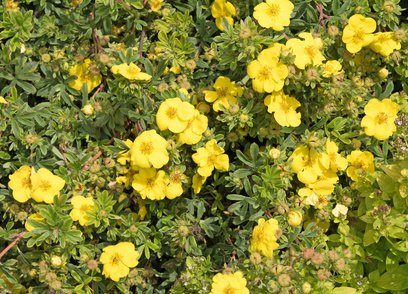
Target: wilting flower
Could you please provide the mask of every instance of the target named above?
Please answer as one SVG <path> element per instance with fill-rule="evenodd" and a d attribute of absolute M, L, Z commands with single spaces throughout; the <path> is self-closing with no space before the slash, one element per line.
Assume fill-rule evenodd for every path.
<path fill-rule="evenodd" d="M 266 1 L 255 6 L 253 16 L 258 22 L 260 26 L 267 28 L 271 28 L 277 31 L 281 31 L 290 24 L 290 16 L 293 11 L 294 7 L 293 3 L 287 0 L 266 0 Z"/>
<path fill-rule="evenodd" d="M 395 38 L 395 36 L 394 32 L 379 32 L 374 34 L 374 38 L 372 42 L 371 42 L 369 46 L 371 50 L 382 55 L 382 56 L 386 57 L 392 54 L 394 50 L 397 50 L 401 49 L 401 45 L 400 41 Z"/>
<path fill-rule="evenodd" d="M 183 189 L 182 184 L 186 177 L 180 169 L 176 169 L 170 173 L 169 176 L 169 182 L 165 190 L 165 194 L 167 198 L 172 199 L 178 197 L 183 194 Z"/>
<path fill-rule="evenodd" d="M 29 166 L 23 165 L 11 175 L 9 177 L 10 180 L 8 184 L 9 188 L 13 190 L 13 194 L 12 194 L 14 199 L 19 202 L 25 202 L 31 198 L 32 189 L 30 175 L 31 177 L 31 169 Z"/>
<path fill-rule="evenodd" d="M 234 85 L 236 83 L 231 81 L 228 77 L 221 76 L 217 78 L 214 87 L 215 91 L 206 90 L 202 92 L 205 94 L 205 101 L 213 103 L 213 108 L 217 113 L 220 109 L 221 111 L 223 106 L 225 109 L 229 109 L 231 105 L 237 104 L 237 97 L 241 96 L 243 92 L 242 87 Z"/>
<path fill-rule="evenodd" d="M 257 252 L 267 257 L 273 257 L 273 251 L 279 247 L 277 240 L 277 232 L 279 231 L 279 227 L 278 222 L 274 219 L 270 219 L 266 221 L 262 218 L 260 218 L 257 223 L 253 230 L 252 235 L 250 246 L 250 252 Z"/>
<path fill-rule="evenodd" d="M 295 127 L 299 126 L 301 122 L 300 117 L 301 119 L 301 114 L 295 111 L 301 104 L 294 97 L 284 94 L 282 90 L 278 92 L 274 92 L 270 95 L 266 96 L 264 103 L 268 108 L 268 113 L 274 113 L 274 117 L 278 124 L 285 127 Z"/>
<path fill-rule="evenodd" d="M 224 154 L 224 149 L 218 145 L 215 139 L 212 139 L 205 144 L 205 147 L 198 148 L 196 153 L 192 155 L 193 161 L 199 166 L 197 172 L 200 176 L 205 177 L 209 177 L 214 169 L 214 168 L 218 170 L 225 171 L 229 170 L 229 160 L 228 155 Z"/>
<path fill-rule="evenodd" d="M 161 200 L 165 198 L 166 194 L 166 189 L 169 183 L 169 179 L 165 173 L 165 172 L 161 170 L 157 171 L 156 169 L 152 168 L 145 169 L 141 169 L 138 174 L 135 174 L 133 178 L 132 187 L 141 195 L 142 199 Z"/>
<path fill-rule="evenodd" d="M 225 0 L 215 0 L 211 7 L 211 11 L 212 15 L 216 20 L 216 25 L 221 31 L 224 30 L 223 24 L 222 23 L 222 19 L 225 18 L 228 23 L 232 26 L 234 22 L 233 18 L 231 17 L 236 15 L 236 10 L 232 3 Z"/>
<path fill-rule="evenodd" d="M 141 72 L 141 69 L 136 65 L 132 62 L 129 65 L 125 63 L 119 64 L 121 65 L 116 65 L 112 66 L 111 71 L 115 74 L 119 74 L 129 80 L 135 80 L 148 81 L 152 78 L 149 74 Z"/>
<path fill-rule="evenodd" d="M 372 173 L 375 171 L 374 162 L 374 158 L 373 154 L 368 151 L 353 150 L 351 154 L 347 156 L 347 159 L 350 164 L 346 171 L 348 176 L 354 181 L 358 181 L 359 177 L 367 173 Z"/>
<path fill-rule="evenodd" d="M 38 202 L 53 203 L 54 199 L 54 196 L 57 196 L 65 184 L 65 180 L 64 180 L 58 176 L 54 175 L 52 172 L 45 168 L 40 168 L 36 173 L 33 169 L 31 175 L 31 180 L 32 192 L 31 196 L 34 200 Z"/>
<path fill-rule="evenodd" d="M 77 78 L 76 80 L 69 82 L 69 86 L 75 89 L 80 91 L 82 89 L 82 85 L 86 83 L 88 94 L 101 83 L 102 77 L 96 65 L 89 59 L 85 59 L 83 63 L 72 66 L 69 70 L 69 74 L 72 76 L 76 76 Z"/>
<path fill-rule="evenodd" d="M 347 50 L 351 53 L 356 53 L 360 51 L 364 47 L 369 45 L 374 39 L 374 35 L 372 34 L 376 28 L 376 21 L 372 18 L 367 18 L 360 14 L 356 14 L 351 16 L 346 26 L 343 31 L 342 40 L 346 45 Z"/>
<path fill-rule="evenodd" d="M 301 40 L 296 38 L 289 39 L 286 44 L 287 48 L 291 49 L 295 57 L 294 63 L 296 67 L 300 69 L 304 69 L 308 65 L 320 65 L 325 59 L 320 50 L 323 48 L 323 41 L 319 38 L 314 38 L 312 34 L 307 32 L 303 32 L 298 35 L 305 40 Z"/>
<path fill-rule="evenodd" d="M 395 120 L 399 109 L 399 105 L 389 99 L 384 99 L 381 101 L 373 97 L 367 104 L 364 109 L 365 115 L 361 122 L 361 126 L 364 130 L 365 134 L 369 136 L 373 136 L 379 140 L 384 140 L 390 137 L 396 130 Z"/>
<path fill-rule="evenodd" d="M 205 182 L 207 178 L 202 176 L 197 173 L 193 175 L 192 182 L 192 187 L 194 191 L 194 193 L 199 194 L 201 190 L 203 185 Z"/>
<path fill-rule="evenodd" d="M 139 257 L 139 253 L 135 249 L 134 245 L 129 242 L 120 242 L 120 243 L 103 248 L 103 252 L 100 257 L 100 261 L 103 265 L 103 270 L 102 274 L 106 277 L 116 282 L 118 282 L 120 278 L 125 277 L 129 274 L 129 268 L 137 267 Z"/>
<path fill-rule="evenodd" d="M 210 294 L 249 294 L 250 292 L 246 286 L 247 282 L 243 276 L 242 272 L 238 271 L 234 273 L 224 273 L 226 274 L 220 273 L 216 274 L 213 278 L 212 288 Z"/>
<path fill-rule="evenodd" d="M 71 203 L 73 206 L 73 208 L 69 214 L 73 221 L 79 221 L 80 225 L 85 226 L 86 226 L 89 220 L 87 213 L 91 211 L 93 208 L 95 204 L 94 200 L 90 197 L 86 198 L 83 196 L 75 196 L 71 198 Z"/>
<path fill-rule="evenodd" d="M 168 99 L 161 103 L 157 112 L 156 117 L 156 122 L 160 130 L 165 130 L 169 129 L 172 133 L 179 133 L 183 131 L 187 128 L 189 121 L 194 117 L 195 113 L 195 109 L 193 105 L 187 102 L 183 101 L 179 98 L 171 98 L 173 99 Z"/>
<path fill-rule="evenodd" d="M 167 149 L 168 143 L 164 138 L 157 134 L 155 130 L 149 130 L 141 133 L 135 140 L 131 148 L 131 165 L 133 165 L 142 168 L 148 168 L 152 167 L 156 168 L 160 168 L 165 165 L 169 161 L 169 157 Z"/>
<path fill-rule="evenodd" d="M 274 91 L 278 91 L 282 89 L 284 85 L 285 80 L 288 75 L 288 70 L 287 66 L 279 61 L 279 54 L 277 57 L 277 50 L 274 48 L 268 48 L 259 53 L 257 60 L 252 61 L 248 64 L 247 71 L 248 75 L 252 80 L 252 85 L 254 90 L 261 93 L 266 92 L 270 93 Z"/>

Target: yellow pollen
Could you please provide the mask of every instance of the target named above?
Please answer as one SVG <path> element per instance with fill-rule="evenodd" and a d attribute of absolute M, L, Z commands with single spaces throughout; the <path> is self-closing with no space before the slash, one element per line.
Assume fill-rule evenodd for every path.
<path fill-rule="evenodd" d="M 31 185 L 30 179 L 28 178 L 24 178 L 23 180 L 22 178 L 21 184 L 23 187 L 24 188 L 29 188 Z"/>
<path fill-rule="evenodd" d="M 41 181 L 40 185 L 38 186 L 43 190 L 49 190 L 51 187 L 50 183 L 47 181 Z"/>
<path fill-rule="evenodd" d="M 280 104 L 281 108 L 282 109 L 284 113 L 288 113 L 291 109 L 291 105 L 287 102 L 288 101 L 282 100 Z"/>
<path fill-rule="evenodd" d="M 217 160 L 217 155 L 213 154 L 209 156 L 207 162 L 208 165 L 213 165 Z"/>
<path fill-rule="evenodd" d="M 121 262 L 121 258 L 120 258 L 119 254 L 114 254 L 113 256 L 112 254 L 111 260 L 111 264 L 116 265 L 120 262 Z"/>
<path fill-rule="evenodd" d="M 228 92 L 228 88 L 224 87 L 225 88 L 221 88 L 216 91 L 218 95 L 219 96 L 223 98 L 223 97 L 227 96 L 229 91 Z"/>
<path fill-rule="evenodd" d="M 154 148 L 153 149 L 153 144 L 150 142 L 142 142 L 140 148 L 141 153 L 145 155 L 147 155 L 151 154 Z"/>
<path fill-rule="evenodd" d="M 148 178 L 146 181 L 146 187 L 147 185 L 150 189 L 151 188 L 153 187 L 155 182 L 155 178 Z"/>
<path fill-rule="evenodd" d="M 279 5 L 277 4 L 271 4 L 270 6 L 269 4 L 269 9 L 268 14 L 271 16 L 275 17 L 279 15 L 280 9 Z"/>
<path fill-rule="evenodd" d="M 170 174 L 170 181 L 174 183 L 180 183 L 181 181 L 181 179 L 182 173 L 178 171 L 176 171 Z"/>
<path fill-rule="evenodd" d="M 262 80 L 266 80 L 270 79 L 272 75 L 272 71 L 270 67 L 265 66 L 259 71 L 258 78 Z"/>
<path fill-rule="evenodd" d="M 383 112 L 382 112 L 378 114 L 376 118 L 377 118 L 377 122 L 380 124 L 383 124 L 387 122 L 388 118 L 387 114 Z"/>
<path fill-rule="evenodd" d="M 166 112 L 166 115 L 170 118 L 172 119 L 176 117 L 177 113 L 177 109 L 172 107 L 169 107 Z"/>
<path fill-rule="evenodd" d="M 317 46 L 309 45 L 305 47 L 305 51 L 307 55 L 313 58 L 317 53 L 318 51 L 319 50 L 315 47 Z"/>

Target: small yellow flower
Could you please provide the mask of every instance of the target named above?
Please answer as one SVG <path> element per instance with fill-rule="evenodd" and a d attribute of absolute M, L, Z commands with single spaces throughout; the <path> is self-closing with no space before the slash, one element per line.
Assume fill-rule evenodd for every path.
<path fill-rule="evenodd" d="M 132 187 L 141 195 L 142 199 L 161 200 L 165 198 L 166 194 L 166 189 L 169 183 L 169 179 L 163 170 L 158 171 L 152 167 L 147 169 L 141 169 L 138 174 L 135 174 L 133 178 Z"/>
<path fill-rule="evenodd" d="M 208 102 L 213 103 L 213 108 L 216 113 L 224 108 L 228 110 L 231 105 L 237 104 L 237 98 L 243 94 L 243 88 L 234 84 L 236 83 L 231 81 L 228 77 L 219 76 L 214 84 L 215 91 L 206 90 L 202 92 L 205 94 L 205 100 Z"/>
<path fill-rule="evenodd" d="M 14 2 L 16 1 L 11 0 L 7 0 L 5 1 L 5 5 L 4 7 L 6 11 L 11 12 L 15 12 L 19 11 L 19 8 L 18 3 Z"/>
<path fill-rule="evenodd" d="M 224 29 L 222 22 L 222 20 L 224 17 L 231 26 L 235 23 L 232 17 L 236 15 L 236 10 L 232 3 L 225 0 L 215 0 L 211 7 L 211 11 L 212 15 L 216 20 L 216 24 L 217 28 L 223 31 Z"/>
<path fill-rule="evenodd" d="M 54 175 L 52 172 L 45 168 L 40 168 L 36 173 L 33 169 L 31 176 L 32 190 L 32 196 L 31 196 L 34 200 L 38 202 L 53 203 L 54 199 L 54 196 L 57 196 L 61 190 L 65 185 L 65 180 L 64 180 L 58 176 Z"/>
<path fill-rule="evenodd" d="M 342 171 L 346 169 L 348 164 L 347 159 L 341 156 L 338 152 L 338 147 L 335 142 L 334 142 L 329 139 L 327 139 L 325 147 L 326 148 L 326 152 L 330 160 L 330 169 L 335 172 L 340 171 Z"/>
<path fill-rule="evenodd" d="M 178 134 L 177 138 L 178 142 L 185 144 L 192 145 L 196 144 L 197 143 L 201 140 L 202 136 L 203 133 L 207 130 L 208 126 L 208 119 L 205 115 L 201 114 L 200 113 L 197 109 L 195 109 L 194 116 L 188 123 L 188 124 L 185 130 L 179 134 Z"/>
<path fill-rule="evenodd" d="M 288 224 L 293 227 L 296 227 L 300 225 L 302 221 L 302 215 L 300 211 L 290 211 L 288 215 Z"/>
<path fill-rule="evenodd" d="M 364 109 L 365 115 L 361 122 L 361 126 L 364 130 L 365 134 L 369 136 L 373 136 L 379 140 L 384 140 L 390 137 L 396 130 L 396 126 L 394 122 L 397 116 L 399 110 L 399 106 L 395 103 L 388 99 L 379 100 L 373 97 L 367 104 Z"/>
<path fill-rule="evenodd" d="M 124 141 L 125 145 L 129 148 L 129 150 L 121 152 L 118 156 L 116 160 L 120 165 L 126 165 L 129 161 L 130 163 L 131 157 L 131 153 L 130 151 L 132 147 L 133 143 L 131 140 L 127 139 L 128 140 Z"/>
<path fill-rule="evenodd" d="M 131 166 L 132 165 L 142 168 L 148 168 L 152 167 L 156 168 L 160 168 L 169 162 L 169 157 L 167 149 L 168 143 L 164 138 L 157 134 L 155 130 L 149 130 L 141 133 L 135 140 L 131 148 Z"/>
<path fill-rule="evenodd" d="M 328 60 L 323 66 L 323 77 L 327 77 L 325 78 L 336 76 L 342 73 L 342 66 L 340 62 L 336 60 Z"/>
<path fill-rule="evenodd" d="M 376 28 L 376 21 L 372 18 L 367 18 L 360 14 L 356 14 L 351 16 L 346 26 L 343 31 L 342 40 L 346 45 L 347 50 L 351 53 L 356 53 L 360 51 L 364 47 L 369 45 L 374 39 L 374 35 L 372 34 Z"/>
<path fill-rule="evenodd" d="M 251 252 L 257 252 L 264 256 L 269 257 L 269 258 L 273 256 L 273 251 L 279 247 L 277 240 L 276 234 L 279 229 L 278 222 L 274 219 L 270 219 L 266 221 L 262 218 L 260 218 L 257 223 L 259 223 L 254 228 L 252 234 L 251 243 L 249 248 Z"/>
<path fill-rule="evenodd" d="M 121 65 L 116 65 L 112 66 L 111 71 L 115 74 L 119 74 L 129 80 L 133 80 L 150 81 L 151 77 L 149 74 L 141 72 L 141 69 L 136 65 L 132 62 L 129 65 L 125 63 L 119 64 Z"/>
<path fill-rule="evenodd" d="M 12 194 L 14 199 L 19 202 L 24 202 L 28 201 L 31 197 L 32 190 L 31 181 L 30 176 L 31 178 L 31 169 L 29 166 L 23 165 L 11 175 L 9 177 L 10 180 L 8 184 L 9 188 L 13 190 L 13 194 Z"/>
<path fill-rule="evenodd" d="M 103 265 L 103 270 L 102 274 L 106 277 L 116 282 L 118 282 L 122 277 L 126 277 L 129 273 L 129 268 L 132 268 L 138 265 L 139 253 L 135 249 L 134 245 L 129 242 L 120 242 L 120 243 L 103 248 L 103 252 L 100 257 L 100 261 Z"/>
<path fill-rule="evenodd" d="M 203 185 L 205 182 L 207 178 L 202 176 L 197 173 L 193 175 L 192 182 L 192 187 L 194 191 L 195 194 L 199 194 L 201 190 Z"/>
<path fill-rule="evenodd" d="M 149 4 L 152 11 L 155 12 L 159 12 L 162 6 L 162 3 L 165 1 L 163 0 L 149 0 Z"/>
<path fill-rule="evenodd" d="M 187 127 L 190 120 L 194 117 L 195 113 L 195 109 L 193 105 L 187 102 L 183 101 L 179 98 L 171 98 L 173 99 L 168 99 L 161 103 L 157 112 L 156 117 L 156 122 L 158 126 L 161 131 L 169 129 L 172 133 L 180 133 L 184 131 Z"/>
<path fill-rule="evenodd" d="M 177 169 L 174 170 L 174 171 L 170 173 L 169 178 L 169 182 L 165 190 L 165 194 L 167 198 L 172 199 L 173 199 L 182 195 L 183 191 L 182 183 L 186 178 L 186 177 L 181 170 Z"/>
<path fill-rule="evenodd" d="M 278 91 L 282 89 L 284 85 L 285 80 L 288 75 L 288 70 L 287 66 L 279 61 L 279 54 L 277 57 L 277 50 L 274 48 L 267 48 L 260 52 L 256 60 L 252 61 L 248 64 L 247 71 L 248 75 L 252 80 L 252 85 L 254 90 L 261 93 L 265 92 L 270 93 L 274 91 Z"/>
<path fill-rule="evenodd" d="M 266 96 L 264 103 L 268 108 L 268 113 L 274 113 L 274 117 L 278 124 L 285 127 L 295 127 L 299 126 L 301 122 L 300 117 L 301 119 L 301 114 L 295 111 L 301 104 L 294 97 L 284 94 L 282 90 L 278 92 L 274 92 L 270 95 Z"/>
<path fill-rule="evenodd" d="M 341 204 L 336 204 L 336 207 L 332 210 L 332 214 L 336 217 L 345 216 L 347 215 L 348 209 L 347 207 Z"/>
<path fill-rule="evenodd" d="M 300 69 L 304 69 L 308 65 L 320 65 L 325 59 L 320 50 L 323 48 L 323 41 L 319 38 L 314 38 L 312 34 L 306 32 L 302 32 L 298 36 L 305 40 L 301 40 L 296 38 L 289 39 L 286 44 L 286 47 L 292 50 L 292 52 L 295 56 L 294 63 L 296 67 Z"/>
<path fill-rule="evenodd" d="M 86 226 L 89 220 L 87 213 L 91 211 L 93 208 L 95 204 L 94 200 L 90 197 L 86 198 L 83 196 L 75 196 L 71 198 L 71 203 L 73 206 L 73 208 L 69 214 L 73 221 L 79 221 L 80 225 L 82 226 Z"/>
<path fill-rule="evenodd" d="M 77 79 L 68 83 L 70 87 L 80 91 L 82 89 L 82 85 L 86 83 L 88 92 L 89 93 L 101 83 L 102 77 L 98 70 L 96 65 L 89 59 L 85 59 L 83 63 L 72 66 L 69 70 L 69 74 L 72 76 L 76 76 Z"/>
<path fill-rule="evenodd" d="M 27 219 L 25 223 L 25 227 L 28 232 L 32 231 L 34 228 L 28 221 L 30 220 L 39 221 L 39 222 L 45 219 L 38 213 L 33 213 L 35 214 L 31 214 Z"/>
<path fill-rule="evenodd" d="M 192 155 L 193 161 L 199 166 L 197 172 L 200 176 L 205 177 L 209 177 L 214 169 L 214 168 L 218 170 L 224 171 L 228 171 L 229 167 L 229 160 L 228 155 L 224 154 L 224 149 L 220 147 L 217 143 L 215 139 L 212 139 L 205 144 L 205 147 L 198 148 L 196 153 Z"/>
<path fill-rule="evenodd" d="M 259 25 L 265 28 L 271 28 L 276 31 L 281 31 L 290 24 L 290 16 L 293 11 L 294 7 L 293 3 L 287 0 L 266 0 L 266 1 L 255 6 L 253 16 L 258 21 Z"/>
<path fill-rule="evenodd" d="M 394 50 L 397 50 L 401 49 L 401 45 L 400 41 L 395 38 L 395 36 L 394 32 L 379 32 L 374 34 L 374 38 L 372 42 L 371 42 L 369 46 L 371 50 L 382 55 L 382 56 L 386 57 L 392 54 Z"/>
<path fill-rule="evenodd" d="M 90 116 L 94 114 L 94 108 L 91 104 L 87 104 L 81 109 L 84 114 L 88 116 Z"/>
<path fill-rule="evenodd" d="M 220 273 L 216 274 L 213 278 L 212 288 L 210 294 L 250 294 L 249 290 L 246 286 L 247 282 L 243 276 L 243 272 L 238 271 L 234 273 L 224 273 L 226 274 Z"/>
<path fill-rule="evenodd" d="M 351 152 L 351 154 L 347 156 L 347 159 L 350 164 L 350 165 L 347 169 L 347 175 L 354 181 L 358 181 L 359 177 L 367 173 L 372 173 L 375 171 L 374 162 L 374 158 L 373 154 L 368 151 L 363 152 L 359 150 L 355 150 Z"/>

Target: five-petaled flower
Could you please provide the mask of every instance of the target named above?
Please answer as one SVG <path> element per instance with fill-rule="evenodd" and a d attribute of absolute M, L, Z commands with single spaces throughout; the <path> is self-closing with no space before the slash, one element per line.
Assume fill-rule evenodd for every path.
<path fill-rule="evenodd" d="M 278 92 L 274 92 L 266 97 L 264 103 L 268 108 L 268 113 L 274 113 L 274 117 L 278 124 L 285 127 L 295 127 L 299 126 L 301 122 L 300 117 L 301 119 L 301 114 L 295 111 L 301 105 L 298 100 L 291 96 L 284 94 L 282 90 Z"/>
<path fill-rule="evenodd" d="M 222 19 L 224 19 L 232 26 L 234 22 L 233 18 L 231 17 L 236 15 L 236 10 L 232 3 L 228 1 L 224 0 L 215 0 L 211 7 L 211 11 L 212 15 L 215 19 L 216 24 L 217 28 L 223 31 L 224 29 L 222 21 Z"/>
<path fill-rule="evenodd" d="M 205 147 L 198 148 L 196 153 L 192 155 L 193 161 L 199 166 L 197 172 L 200 176 L 205 177 L 209 177 L 214 169 L 214 168 L 218 170 L 225 171 L 229 170 L 229 160 L 228 155 L 224 154 L 224 149 L 218 145 L 215 139 L 212 139 L 205 144 Z"/>
<path fill-rule="evenodd" d="M 376 28 L 376 22 L 373 18 L 367 17 L 367 18 L 360 14 L 356 14 L 351 16 L 348 22 L 343 31 L 342 40 L 346 45 L 347 50 L 351 53 L 356 53 L 360 51 L 364 47 L 369 45 L 374 39 L 373 33 Z"/>
<path fill-rule="evenodd" d="M 214 276 L 211 290 L 210 294 L 250 294 L 249 290 L 246 286 L 247 282 L 243 276 L 243 272 L 238 271 L 234 273 L 231 272 L 227 273 L 219 273 Z"/>
<path fill-rule="evenodd" d="M 132 62 L 129 64 L 123 63 L 121 64 L 112 66 L 111 71 L 115 74 L 119 74 L 126 78 L 126 79 L 131 80 L 150 81 L 151 77 L 152 76 L 148 74 L 143 72 L 142 73 L 140 68 Z"/>
<path fill-rule="evenodd" d="M 290 24 L 290 16 L 293 11 L 294 7 L 293 3 L 288 0 L 266 0 L 266 1 L 255 6 L 253 16 L 258 21 L 259 25 L 265 28 L 271 28 L 276 31 L 281 31 Z"/>
<path fill-rule="evenodd" d="M 141 133 L 135 140 L 131 148 L 131 165 L 133 165 L 142 168 L 148 168 L 152 167 L 156 168 L 160 168 L 169 162 L 169 158 L 168 152 L 167 150 L 168 142 L 154 130 L 149 130 Z"/>
<path fill-rule="evenodd" d="M 273 251 L 277 249 L 279 246 L 277 242 L 279 231 L 280 231 L 278 222 L 274 219 L 270 219 L 266 221 L 264 218 L 259 218 L 257 224 L 253 229 L 252 236 L 250 244 L 250 248 L 249 248 L 251 252 L 257 252 L 266 257 L 273 257 Z"/>
<path fill-rule="evenodd" d="M 79 195 L 71 198 L 71 203 L 73 206 L 73 208 L 70 213 L 70 217 L 75 221 L 79 221 L 80 225 L 85 226 L 87 225 L 89 221 L 88 212 L 90 212 L 93 208 L 95 204 L 93 198 L 89 197 L 79 196 Z"/>

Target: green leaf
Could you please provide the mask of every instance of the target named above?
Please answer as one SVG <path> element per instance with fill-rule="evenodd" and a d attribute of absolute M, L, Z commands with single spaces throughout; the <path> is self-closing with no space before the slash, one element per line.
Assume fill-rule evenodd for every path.
<path fill-rule="evenodd" d="M 385 273 L 378 278 L 377 282 L 377 286 L 378 286 L 384 289 L 396 291 L 401 291 L 407 289 L 408 289 L 408 264 L 404 264 L 394 268 L 394 269 Z"/>

